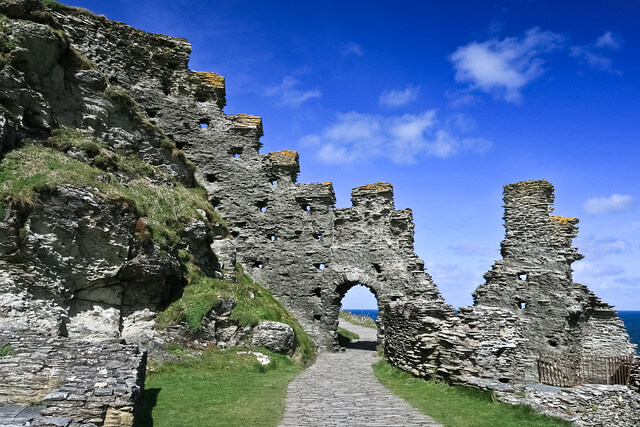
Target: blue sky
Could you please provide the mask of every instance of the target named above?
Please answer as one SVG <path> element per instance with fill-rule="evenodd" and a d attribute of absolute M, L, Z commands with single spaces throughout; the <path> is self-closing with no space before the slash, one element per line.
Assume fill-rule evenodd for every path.
<path fill-rule="evenodd" d="M 394 183 L 397 208 L 413 208 L 416 227 L 416 249 L 448 302 L 456 306 L 471 304 L 471 292 L 484 281 L 482 276 L 499 256 L 499 244 L 503 237 L 501 186 L 525 179 L 547 179 L 556 186 L 556 215 L 580 217 L 580 234 L 574 243 L 587 258 L 574 264 L 574 278 L 620 310 L 640 310 L 640 167 L 640 60 L 640 3 L 633 1 L 497 1 L 493 2 L 339 1 L 312 2 L 204 1 L 108 1 L 74 0 L 69 2 L 142 29 L 190 39 L 193 47 L 190 68 L 201 71 L 213 71 L 226 76 L 227 114 L 246 113 L 264 117 L 263 152 L 292 148 L 301 152 L 301 182 L 334 181 L 339 207 L 350 206 L 350 189 L 363 184 L 385 180 Z M 369 308 L 356 297 L 350 308 Z"/>

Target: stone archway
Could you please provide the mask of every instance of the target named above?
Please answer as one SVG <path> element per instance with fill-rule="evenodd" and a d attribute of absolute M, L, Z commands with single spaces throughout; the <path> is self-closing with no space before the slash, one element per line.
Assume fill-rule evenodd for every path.
<path fill-rule="evenodd" d="M 327 323 L 334 349 L 338 349 L 338 340 L 337 331 L 339 319 L 339 312 L 345 295 L 353 286 L 361 285 L 367 288 L 374 296 L 376 300 L 379 312 L 380 314 L 385 303 L 388 302 L 380 284 L 365 273 L 354 271 L 356 272 L 348 272 L 341 274 L 339 278 L 333 282 L 333 293 L 326 303 L 325 311 L 327 318 Z M 383 329 L 382 322 L 376 322 L 377 328 L 377 341 L 378 345 L 382 345 Z"/>

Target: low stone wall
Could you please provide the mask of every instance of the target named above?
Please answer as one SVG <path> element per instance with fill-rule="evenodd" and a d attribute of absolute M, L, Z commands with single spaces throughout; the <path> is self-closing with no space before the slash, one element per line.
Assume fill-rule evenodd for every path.
<path fill-rule="evenodd" d="M 93 343 L 72 340 L 64 338 L 35 335 L 20 335 L 0 330 L 0 346 L 8 350 L 8 354 L 0 358 L 0 377 L 2 381 L 0 388 L 0 425 L 51 425 L 62 426 L 99 425 L 115 427 L 132 425 L 136 405 L 144 385 L 146 362 L 146 352 L 140 352 L 136 346 L 124 344 L 117 340 Z"/>
<path fill-rule="evenodd" d="M 419 302 L 393 302 L 385 306 L 383 314 L 385 347 L 385 355 L 391 363 L 419 377 L 442 379 L 454 384 L 465 384 L 485 388 L 501 390 L 511 389 L 510 384 L 522 382 L 523 364 L 531 362 L 522 354 L 522 344 L 525 340 L 521 320 L 510 311 L 492 307 L 479 306 L 464 308 L 457 314 L 453 308 L 424 301 Z"/>
<path fill-rule="evenodd" d="M 579 426 L 637 426 L 640 419 L 640 394 L 624 386 L 587 384 L 582 386 L 562 389 L 548 386 L 528 385 L 519 394 L 507 393 L 497 393 L 498 400 L 514 405 L 521 404 L 529 405 L 538 412 L 570 421 Z"/>

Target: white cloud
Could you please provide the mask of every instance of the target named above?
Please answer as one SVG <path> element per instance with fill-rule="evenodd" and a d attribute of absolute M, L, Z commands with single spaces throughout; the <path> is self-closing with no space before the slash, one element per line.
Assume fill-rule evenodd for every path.
<path fill-rule="evenodd" d="M 508 37 L 501 40 L 493 38 L 483 42 L 472 42 L 464 46 L 459 47 L 450 57 L 456 71 L 455 77 L 457 81 L 468 84 L 472 89 L 483 91 L 510 102 L 518 102 L 521 98 L 521 89 L 530 82 L 538 78 L 546 71 L 543 66 L 544 62 L 542 56 L 561 46 L 564 40 L 564 36 L 548 31 L 542 31 L 538 28 L 531 28 L 521 37 Z"/>
<path fill-rule="evenodd" d="M 614 264 L 605 264 L 597 262 L 583 261 L 578 261 L 572 265 L 575 274 L 583 278 L 599 277 L 608 276 L 616 276 L 624 273 L 625 272 L 624 268 Z"/>
<path fill-rule="evenodd" d="M 414 163 L 418 158 L 431 157 L 444 158 L 465 152 L 484 151 L 492 145 L 488 140 L 481 138 L 473 138 L 458 136 L 451 128 L 439 126 L 435 110 L 429 110 L 419 114 L 408 114 L 396 116 L 384 116 L 354 112 L 338 113 L 335 122 L 318 134 L 306 135 L 300 143 L 316 147 L 318 158 L 325 163 L 342 164 L 349 164 L 380 157 L 388 158 L 396 164 Z"/>
<path fill-rule="evenodd" d="M 264 93 L 269 96 L 275 96 L 279 98 L 279 103 L 283 105 L 297 108 L 304 102 L 310 99 L 316 98 L 320 98 L 321 94 L 320 90 L 316 88 L 308 90 L 302 90 L 297 88 L 300 82 L 291 76 L 284 76 L 280 85 L 269 87 Z"/>
<path fill-rule="evenodd" d="M 622 41 L 618 36 L 613 35 L 611 31 L 608 31 L 597 39 L 595 43 L 595 47 L 600 48 L 618 49 L 622 46 Z"/>
<path fill-rule="evenodd" d="M 379 104 L 385 106 L 392 107 L 396 107 L 404 105 L 416 100 L 418 95 L 419 88 L 417 87 L 410 86 L 403 90 L 386 90 L 380 95 L 379 100 Z"/>
<path fill-rule="evenodd" d="M 621 72 L 613 67 L 613 59 L 605 55 L 601 50 L 616 50 L 620 48 L 622 44 L 622 40 L 610 32 L 607 32 L 600 37 L 594 42 L 595 43 L 571 47 L 570 52 L 570 56 L 574 57 L 585 63 L 591 68 L 601 71 L 617 74 L 622 74 Z"/>
<path fill-rule="evenodd" d="M 609 197 L 591 198 L 587 200 L 583 203 L 583 209 L 588 213 L 596 215 L 608 214 L 627 211 L 632 209 L 634 205 L 634 199 L 629 195 L 614 194 Z"/>
<path fill-rule="evenodd" d="M 580 252 L 584 253 L 589 260 L 597 260 L 613 254 L 622 254 L 630 252 L 633 246 L 628 242 L 624 240 L 612 237 L 608 237 L 597 239 L 592 236 L 588 236 L 583 238 L 579 238 L 576 242 L 576 246 L 580 248 Z"/>
<path fill-rule="evenodd" d="M 361 46 L 353 42 L 349 42 L 342 45 L 341 51 L 340 53 L 344 56 L 354 55 L 355 56 L 362 56 L 364 52 Z"/>

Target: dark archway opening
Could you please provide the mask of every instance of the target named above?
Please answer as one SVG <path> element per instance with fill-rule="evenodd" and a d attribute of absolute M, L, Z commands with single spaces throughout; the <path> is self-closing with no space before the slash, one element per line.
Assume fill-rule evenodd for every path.
<path fill-rule="evenodd" d="M 379 304 L 374 289 L 360 283 L 346 283 L 341 285 L 336 289 L 338 296 L 336 303 L 339 313 L 337 333 L 337 345 L 341 348 L 375 351 L 378 344 L 378 327 L 376 322 L 377 318 Z"/>

